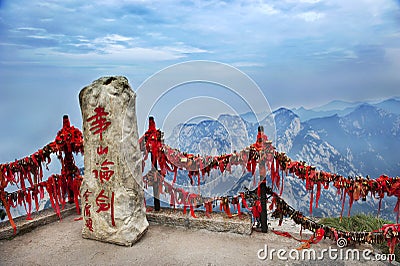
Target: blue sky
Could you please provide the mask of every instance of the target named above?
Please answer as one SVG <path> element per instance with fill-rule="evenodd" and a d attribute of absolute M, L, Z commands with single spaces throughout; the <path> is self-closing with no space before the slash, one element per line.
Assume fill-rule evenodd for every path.
<path fill-rule="evenodd" d="M 336 0 L 222 1 L 175 1 L 103 0 L 91 1 L 69 0 L 62 1 L 0 0 L 0 121 L 1 125 L 0 162 L 9 161 L 23 156 L 48 143 L 60 127 L 63 113 L 69 114 L 74 125 L 81 127 L 78 93 L 82 88 L 101 76 L 118 75 L 126 76 L 134 90 L 150 75 L 170 65 L 190 60 L 211 60 L 233 65 L 251 77 L 261 88 L 273 109 L 283 106 L 290 107 L 314 107 L 336 99 L 352 101 L 381 99 L 400 95 L 400 1 L 378 0 Z"/>

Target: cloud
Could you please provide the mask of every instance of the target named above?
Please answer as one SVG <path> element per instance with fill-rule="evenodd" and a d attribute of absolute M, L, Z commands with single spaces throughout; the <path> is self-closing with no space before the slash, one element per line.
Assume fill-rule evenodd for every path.
<path fill-rule="evenodd" d="M 119 42 L 130 42 L 134 39 L 131 37 L 124 36 L 117 34 L 110 34 L 112 35 L 108 35 L 103 38 L 104 41 L 112 43 Z"/>
<path fill-rule="evenodd" d="M 319 12 L 309 11 L 311 12 L 306 12 L 295 15 L 299 18 L 302 19 L 307 22 L 313 22 L 324 18 L 326 14 Z"/>
<path fill-rule="evenodd" d="M 172 64 L 188 60 L 205 60 L 220 61 L 242 69 L 256 81 L 274 108 L 281 106 L 315 105 L 335 99 L 357 100 L 357 96 L 365 98 L 398 94 L 400 61 L 400 10 L 398 1 L 382 0 L 261 0 L 191 1 L 167 0 L 163 1 L 113 0 L 83 1 L 79 0 L 61 1 L 30 0 L 0 1 L 0 78 L 2 82 L 1 94 L 9 93 L 11 97 L 0 97 L 4 112 L 0 119 L 0 124 L 7 124 L 10 129 L 7 134 L 16 137 L 18 130 L 10 125 L 24 121 L 38 121 L 39 116 L 44 122 L 34 122 L 31 127 L 43 127 L 47 133 L 59 129 L 58 117 L 69 112 L 71 120 L 81 119 L 76 96 L 80 88 L 100 76 L 117 74 L 127 76 L 134 87 L 159 70 Z M 6 114 L 11 114 L 24 119 L 10 119 Z M 48 121 L 58 124 L 50 131 Z M 30 127 L 25 136 L 19 138 L 30 139 Z M 29 154 L 30 150 L 18 152 Z M 29 146 L 20 144 L 21 149 Z M 40 136 L 47 136 L 40 131 Z"/>
<path fill-rule="evenodd" d="M 85 44 L 78 44 L 78 46 L 81 45 L 91 48 L 97 52 L 112 53 L 116 50 L 120 50 L 132 48 L 134 45 L 134 38 L 120 35 L 118 34 L 107 34 L 106 36 L 98 37 L 91 41 L 84 40 L 83 43 Z"/>
<path fill-rule="evenodd" d="M 280 0 L 264 1 L 260 0 L 200 1 L 176 1 L 102 0 L 91 2 L 74 0 L 57 2 L 20 0 L 6 2 L 0 15 L 1 62 L 9 67 L 12 62 L 14 71 L 18 74 L 18 66 L 66 66 L 80 69 L 85 68 L 93 72 L 110 65 L 123 67 L 134 65 L 152 65 L 154 72 L 160 70 L 155 67 L 192 59 L 207 59 L 219 61 L 250 69 L 259 76 L 265 76 L 264 72 L 290 73 L 291 69 L 300 68 L 309 73 L 318 70 L 328 72 L 338 65 L 350 73 L 356 67 L 367 73 L 367 67 L 373 63 L 382 65 L 382 69 L 397 66 L 398 57 L 388 58 L 389 50 L 399 47 L 400 37 L 399 33 L 400 23 L 396 14 L 400 13 L 399 5 L 391 1 L 337 0 Z M 267 83 L 276 83 L 279 87 L 279 75 L 271 75 Z M 298 86 L 292 82 L 288 82 L 294 89 Z M 35 73 L 36 69 L 31 69 L 31 73 Z"/>
<path fill-rule="evenodd" d="M 273 7 L 275 6 L 269 4 L 261 3 L 260 2 L 259 7 L 260 12 L 268 15 L 272 15 L 280 13 L 281 12 L 277 9 Z"/>
<path fill-rule="evenodd" d="M 67 112 L 76 126 L 80 125 L 80 115 L 77 97 L 80 88 L 102 75 L 126 75 L 134 87 L 159 70 L 172 64 L 188 60 L 202 59 L 220 61 L 241 68 L 256 81 L 274 108 L 281 106 L 317 105 L 335 99 L 357 100 L 357 96 L 365 98 L 398 94 L 400 61 L 400 6 L 398 1 L 376 0 L 225 0 L 166 1 L 113 0 L 83 1 L 79 0 L 59 1 L 36 0 L 0 1 L 0 78 L 2 82 L 0 105 L 5 111 L 23 119 L 11 119 L 6 115 L 0 116 L 0 124 L 7 124 L 7 134 L 30 140 L 30 128 L 26 129 L 25 121 L 36 121 L 28 126 L 44 128 L 48 132 L 59 129 L 60 117 Z M 38 143 L 47 143 L 45 139 L 18 146 L 28 149 L 23 155 L 37 148 Z M 21 122 L 24 130 L 12 125 Z M 10 138 L 8 143 L 16 143 L 17 138 Z M 2 146 L 7 147 L 7 139 L 3 139 Z M 53 133 L 48 136 L 40 132 L 40 136 L 51 138 Z M 9 159 L 10 150 L 3 150 Z M 26 132 L 23 137 L 16 133 Z M 7 93 L 12 96 L 3 97 Z"/>
<path fill-rule="evenodd" d="M 127 60 L 144 61 L 154 61 L 177 60 L 188 56 L 194 54 L 208 53 L 208 50 L 193 46 L 180 41 L 162 45 L 152 44 L 145 41 L 140 36 L 134 37 L 117 33 L 111 33 L 93 38 L 82 35 L 72 35 L 68 36 L 61 34 L 51 34 L 45 28 L 31 27 L 19 27 L 11 30 L 15 35 L 15 40 L 19 43 L 25 43 L 29 45 L 18 52 L 17 58 L 21 58 L 21 60 L 2 60 L 3 63 L 7 62 L 15 64 L 17 62 L 32 62 L 41 61 L 40 57 L 45 54 L 47 62 L 43 63 L 52 65 L 57 64 L 76 65 L 76 60 L 84 58 L 88 63 L 104 62 L 104 60 L 109 60 L 115 64 L 125 64 Z M 3 46 L 12 46 L 12 43 L 0 43 Z"/>
<path fill-rule="evenodd" d="M 321 2 L 321 0 L 287 0 L 284 2 L 291 3 L 302 3 L 311 4 L 315 4 Z"/>
<path fill-rule="evenodd" d="M 42 28 L 28 27 L 18 27 L 20 28 L 16 28 L 15 31 L 21 31 L 36 32 L 46 32 L 46 30 Z"/>
<path fill-rule="evenodd" d="M 242 67 L 264 67 L 265 65 L 265 64 L 257 62 L 235 62 L 230 64 L 233 65 L 233 66 L 241 68 Z"/>
<path fill-rule="evenodd" d="M 311 55 L 317 58 L 323 60 L 328 60 L 331 58 L 335 58 L 338 60 L 348 60 L 357 59 L 359 58 L 355 51 L 343 48 L 335 47 L 322 51 L 315 52 Z"/>
<path fill-rule="evenodd" d="M 387 48 L 385 51 L 385 57 L 390 63 L 393 67 L 395 69 L 399 70 L 400 68 L 400 47 L 396 47 L 398 48 Z"/>
<path fill-rule="evenodd" d="M 208 53 L 209 51 L 195 47 L 190 46 L 185 44 L 182 42 L 178 42 L 173 46 L 169 46 L 161 47 L 161 49 L 166 50 L 180 54 L 187 54 L 204 53 Z"/>
<path fill-rule="evenodd" d="M 140 62 L 151 62 L 176 60 L 186 58 L 192 54 L 205 53 L 209 51 L 187 45 L 182 42 L 167 46 L 157 46 L 151 47 L 139 46 L 135 46 L 134 39 L 119 35 L 108 35 L 91 41 L 87 39 L 80 38 L 78 43 L 72 44 L 81 52 L 76 52 L 75 50 L 61 49 L 53 47 L 41 47 L 33 49 L 21 49 L 17 57 L 9 61 L 3 59 L 1 63 L 10 65 L 40 62 L 40 58 L 46 54 L 46 60 L 41 64 L 52 66 L 58 66 L 79 67 L 84 61 L 87 66 L 115 65 L 125 65 Z"/>
<path fill-rule="evenodd" d="M 310 3 L 313 4 L 318 3 L 322 0 L 299 0 L 299 2 L 304 3 Z"/>

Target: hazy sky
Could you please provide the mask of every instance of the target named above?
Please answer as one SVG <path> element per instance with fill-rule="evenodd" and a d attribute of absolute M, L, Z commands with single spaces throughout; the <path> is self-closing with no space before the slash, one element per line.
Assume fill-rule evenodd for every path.
<path fill-rule="evenodd" d="M 100 0 L 92 1 L 70 0 L 59 1 L 25 0 L 0 0 L 0 162 L 10 161 L 47 144 L 61 126 L 62 114 L 69 114 L 74 125 L 81 127 L 78 93 L 82 88 L 101 76 L 122 75 L 129 79 L 131 86 L 135 89 L 152 74 L 170 65 L 190 60 L 211 60 L 233 65 L 251 77 L 260 87 L 273 109 L 283 106 L 292 107 L 313 107 L 336 99 L 351 101 L 378 99 L 400 95 L 400 1 L 378 0 L 337 0 L 217 1 L 192 1 Z"/>

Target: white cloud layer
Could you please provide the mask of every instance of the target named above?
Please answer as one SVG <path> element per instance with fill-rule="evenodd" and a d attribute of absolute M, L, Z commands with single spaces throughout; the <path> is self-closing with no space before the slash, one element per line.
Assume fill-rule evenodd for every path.
<path fill-rule="evenodd" d="M 81 126 L 77 96 L 81 88 L 101 76 L 125 75 L 134 89 L 152 74 L 173 64 L 189 60 L 207 60 L 218 61 L 238 67 L 257 82 L 273 109 L 283 106 L 292 107 L 320 105 L 335 99 L 350 100 L 363 100 L 369 98 L 399 96 L 400 80 L 400 2 L 392 0 L 216 0 L 163 1 L 148 0 L 108 0 L 86 1 L 78 0 L 58 1 L 38 0 L 0 1 L 0 125 L 7 125 L 7 130 L 1 132 L 0 155 L 5 160 L 12 160 L 31 153 L 56 135 L 63 114 L 69 114 L 74 125 Z M 30 140 L 16 152 L 7 143 L 20 143 L 21 139 Z M 36 131 L 38 137 L 31 135 L 31 129 Z M 227 96 L 224 102 L 233 101 Z"/>
<path fill-rule="evenodd" d="M 77 67 L 80 74 L 84 68 L 91 73 L 112 66 L 121 68 L 151 66 L 154 72 L 170 64 L 186 60 L 217 60 L 247 69 L 260 83 L 273 84 L 292 90 L 298 89 L 299 83 L 296 79 L 315 81 L 305 84 L 309 90 L 323 88 L 330 89 L 329 77 L 334 73 L 338 76 L 355 70 L 359 73 L 374 73 L 362 81 L 364 94 L 374 90 L 371 79 L 379 75 L 393 80 L 393 85 L 398 78 L 394 73 L 400 59 L 395 51 L 400 47 L 399 1 L 377 0 L 281 0 L 265 1 L 261 0 L 205 1 L 176 1 L 104 0 L 88 2 L 75 0 L 52 2 L 41 0 L 4 1 L 0 13 L 0 65 L 10 78 L 21 74 L 21 69 L 29 69 L 30 74 L 38 70 L 31 65 L 51 68 L 62 66 Z M 342 77 L 343 85 L 360 83 L 357 75 Z"/>

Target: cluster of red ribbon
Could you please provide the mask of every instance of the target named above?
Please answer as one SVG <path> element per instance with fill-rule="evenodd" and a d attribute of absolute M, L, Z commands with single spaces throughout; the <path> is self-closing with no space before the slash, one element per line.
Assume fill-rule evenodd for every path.
<path fill-rule="evenodd" d="M 166 181 L 160 172 L 152 170 L 143 176 L 143 181 L 146 187 L 151 186 L 158 185 L 161 192 L 161 194 L 169 194 L 170 200 L 170 206 L 174 208 L 177 206 L 183 206 L 183 213 L 186 214 L 188 207 L 192 217 L 197 218 L 193 209 L 204 206 L 206 216 L 208 216 L 212 213 L 214 208 L 219 204 L 220 211 L 224 211 L 228 217 L 232 218 L 231 205 L 240 218 L 242 215 L 242 211 L 244 208 L 252 212 L 257 219 L 257 212 L 259 215 L 260 211 L 255 204 L 252 204 L 257 207 L 251 207 L 249 209 L 246 199 L 250 198 L 243 192 L 236 196 L 214 197 L 204 197 L 198 194 L 185 191 L 183 188 L 177 188 L 172 184 Z"/>
<path fill-rule="evenodd" d="M 318 203 L 321 193 L 321 188 L 328 189 L 331 182 L 341 196 L 342 204 L 342 214 L 347 196 L 349 199 L 349 210 L 348 215 L 350 216 L 351 208 L 354 202 L 360 199 L 365 201 L 368 194 L 370 193 L 372 197 L 380 199 L 378 210 L 378 213 L 381 207 L 381 201 L 385 196 L 393 196 L 397 197 L 397 203 L 394 210 L 397 214 L 397 220 L 398 222 L 400 207 L 400 177 L 390 177 L 383 175 L 376 179 L 370 179 L 368 176 L 364 178 L 359 176 L 353 177 L 344 177 L 340 175 L 316 170 L 316 167 L 308 165 L 304 162 L 293 161 L 284 153 L 275 152 L 274 158 L 276 167 L 275 170 L 279 175 L 279 170 L 280 170 L 287 175 L 292 175 L 306 181 L 306 190 L 310 191 L 310 214 L 312 214 L 312 210 L 314 194 L 314 190 L 316 187 L 315 206 L 318 207 Z"/>
<path fill-rule="evenodd" d="M 315 233 L 310 239 L 300 240 L 286 232 L 272 231 L 275 233 L 286 237 L 290 237 L 298 240 L 303 243 L 298 249 L 309 248 L 311 244 L 317 243 L 324 238 L 329 238 L 336 241 L 341 238 L 346 239 L 347 243 L 363 243 L 378 244 L 387 242 L 391 253 L 393 253 L 395 245 L 400 242 L 400 224 L 394 224 L 386 225 L 380 229 L 370 232 L 351 232 L 339 230 L 316 222 L 305 216 L 301 212 L 296 210 L 286 203 L 277 193 L 273 192 L 272 188 L 267 187 L 267 195 L 271 196 L 271 203 L 268 208 L 273 211 L 272 217 L 279 219 L 280 226 L 284 217 L 289 217 L 297 224 L 301 225 L 301 229 L 306 229 Z M 189 207 L 191 216 L 196 218 L 194 209 L 204 205 L 206 215 L 209 216 L 213 209 L 219 205 L 219 210 L 225 212 L 228 217 L 232 217 L 232 207 L 240 218 L 244 210 L 250 211 L 255 219 L 260 218 L 261 207 L 259 190 L 242 192 L 235 196 L 215 197 L 203 197 L 199 194 L 187 192 L 182 188 L 176 188 L 171 184 L 166 181 L 160 172 L 152 170 L 143 177 L 145 185 L 151 185 L 158 184 L 163 194 L 169 194 L 170 200 L 170 206 L 175 208 L 178 205 L 183 206 L 183 212 L 185 215 Z"/>
<path fill-rule="evenodd" d="M 83 138 L 80 130 L 70 125 L 68 116 L 63 116 L 63 128 L 58 132 L 55 140 L 33 154 L 22 159 L 13 162 L 0 165 L 0 198 L 11 224 L 16 234 L 16 227 L 10 212 L 10 207 L 15 207 L 23 204 L 27 212 L 27 219 L 31 219 L 32 203 L 33 198 L 37 210 L 39 206 L 38 201 L 38 194 L 42 200 L 44 194 L 44 187 L 49 194 L 52 205 L 58 216 L 60 216 L 60 205 L 64 206 L 66 195 L 69 202 L 75 202 L 78 213 L 80 209 L 78 199 L 81 180 L 80 172 L 74 161 L 73 153 L 83 153 Z M 46 169 L 51 160 L 50 155 L 54 153 L 56 154 L 62 165 L 61 175 L 54 175 L 49 177 L 47 181 L 43 181 L 43 174 L 42 165 L 46 162 Z M 10 185 L 15 185 L 20 189 L 14 192 L 10 193 L 4 190 Z"/>
<path fill-rule="evenodd" d="M 300 212 L 296 210 L 289 205 L 276 193 L 271 189 L 267 189 L 267 194 L 272 195 L 272 202 L 269 208 L 275 210 L 272 215 L 275 218 L 279 218 L 279 224 L 281 224 L 284 216 L 289 217 L 297 224 L 301 225 L 301 229 L 306 229 L 315 233 L 312 243 L 316 243 L 323 238 L 329 238 L 336 241 L 341 238 L 346 239 L 347 243 L 361 243 L 378 244 L 386 242 L 388 243 L 390 253 L 393 253 L 396 244 L 400 242 L 400 224 L 388 224 L 377 230 L 370 232 L 353 232 L 338 230 L 332 227 L 321 224 L 314 221 L 305 216 Z M 291 235 L 285 232 L 281 232 L 273 231 L 280 235 L 291 237 Z M 308 248 L 310 243 L 309 243 L 302 247 Z"/>
<path fill-rule="evenodd" d="M 151 161 L 154 168 L 160 168 L 161 173 L 164 177 L 168 172 L 174 173 L 173 185 L 176 183 L 177 170 L 187 170 L 192 186 L 194 183 L 193 176 L 197 177 L 197 184 L 200 185 L 201 181 L 201 176 L 204 180 L 205 175 L 208 175 L 212 169 L 219 169 L 222 173 L 225 171 L 231 172 L 232 165 L 241 165 L 243 169 L 246 169 L 254 175 L 256 170 L 257 165 L 259 165 L 260 175 L 266 175 L 267 168 L 270 169 L 273 156 L 274 148 L 260 126 L 257 137 L 257 142 L 239 152 L 234 152 L 230 154 L 225 154 L 217 156 L 201 156 L 179 151 L 178 149 L 174 149 L 163 143 L 163 133 L 157 129 L 153 117 L 149 118 L 149 128 L 141 139 L 139 140 L 142 152 L 144 152 L 143 167 L 149 153 L 151 153 Z"/>
<path fill-rule="evenodd" d="M 10 193 L 6 191 L 4 192 L 5 194 L 4 198 L 10 207 L 15 208 L 19 205 L 24 207 L 26 211 L 27 215 L 27 220 L 32 220 L 31 216 L 32 212 L 32 204 L 34 201 L 36 210 L 37 212 L 39 209 L 39 200 L 42 200 L 44 197 L 44 192 L 47 191 L 50 199 L 51 204 L 53 208 L 56 212 L 60 219 L 61 219 L 60 211 L 63 209 L 66 203 L 68 185 L 67 184 L 66 176 L 54 174 L 49 177 L 46 181 L 42 181 L 32 186 L 26 188 L 25 190 L 21 189 Z M 77 207 L 78 205 L 77 211 L 80 212 L 79 205 L 79 190 L 81 183 L 81 178 L 75 178 L 72 185 L 73 189 L 74 197 L 74 201 Z"/>
<path fill-rule="evenodd" d="M 270 170 L 270 174 L 273 188 L 279 188 L 282 195 L 284 182 L 283 173 L 295 176 L 305 181 L 306 190 L 310 191 L 310 214 L 312 214 L 314 199 L 314 190 L 316 190 L 315 197 L 315 205 L 318 209 L 318 202 L 320 198 L 322 186 L 326 190 L 332 182 L 341 196 L 343 213 L 344 206 L 347 196 L 349 199 L 349 215 L 354 202 L 360 199 L 365 200 L 369 193 L 374 197 L 380 199 L 378 213 L 381 206 L 381 200 L 386 196 L 397 196 L 397 203 L 394 210 L 397 214 L 397 222 L 400 214 L 400 177 L 390 177 L 383 175 L 376 179 L 365 178 L 361 177 L 344 177 L 340 175 L 317 170 L 316 167 L 308 165 L 302 161 L 293 161 L 284 153 L 277 152 L 263 131 L 262 127 L 259 128 L 256 142 L 243 150 L 239 152 L 217 156 L 204 156 L 190 154 L 174 149 L 163 143 L 163 133 L 157 129 L 153 118 L 149 118 L 149 128 L 140 141 L 142 149 L 145 154 L 144 161 L 147 159 L 148 153 L 151 153 L 153 166 L 159 166 L 163 177 L 169 172 L 174 172 L 173 186 L 175 184 L 177 171 L 183 169 L 187 170 L 191 183 L 194 184 L 193 176 L 197 177 L 197 184 L 200 185 L 201 179 L 213 169 L 218 169 L 222 172 L 231 170 L 231 165 L 241 165 L 243 169 L 249 171 L 254 175 L 258 164 L 260 176 L 267 176 L 267 169 Z"/>
<path fill-rule="evenodd" d="M 148 129 L 139 141 L 141 149 L 144 154 L 143 163 L 143 169 L 149 153 L 151 153 L 152 170 L 142 178 L 146 186 L 159 186 L 158 191 L 164 191 L 170 195 L 170 206 L 183 205 L 184 214 L 188 206 L 191 211 L 191 215 L 195 218 L 194 207 L 204 205 L 207 215 L 212 212 L 215 202 L 219 202 L 221 211 L 223 210 L 227 213 L 228 217 L 232 217 L 230 210 L 230 204 L 233 204 L 234 208 L 238 210 L 238 215 L 241 216 L 240 207 L 241 206 L 250 210 L 257 219 L 260 215 L 261 204 L 255 204 L 252 208 L 248 208 L 243 192 L 239 197 L 226 197 L 210 198 L 206 199 L 196 194 L 187 192 L 180 188 L 175 188 L 175 184 L 178 170 L 187 170 L 192 186 L 194 183 L 193 176 L 197 177 L 197 184 L 200 185 L 201 179 L 208 175 L 212 169 L 219 169 L 222 173 L 225 171 L 231 172 L 232 165 L 241 165 L 243 169 L 255 174 L 257 165 L 259 165 L 260 173 L 266 175 L 267 169 L 271 167 L 271 163 L 273 159 L 274 148 L 263 131 L 263 127 L 258 127 L 257 141 L 253 144 L 239 152 L 235 152 L 218 156 L 207 156 L 195 155 L 181 152 L 168 146 L 163 143 L 163 133 L 156 129 L 154 118 L 150 116 Z M 168 172 L 174 173 L 172 185 L 165 181 L 164 178 Z"/>
<path fill-rule="evenodd" d="M 316 186 L 316 208 L 321 194 L 321 188 L 328 189 L 331 182 L 337 189 L 342 198 L 342 213 L 347 195 L 349 199 L 349 215 L 353 202 L 360 199 L 365 200 L 369 192 L 374 197 L 378 197 L 381 201 L 385 196 L 396 196 L 398 200 L 394 210 L 399 218 L 400 202 L 400 178 L 394 178 L 383 175 L 376 179 L 357 177 L 344 177 L 340 175 L 316 170 L 316 167 L 308 165 L 304 162 L 293 161 L 283 153 L 277 152 L 260 128 L 258 134 L 256 143 L 238 153 L 226 154 L 219 156 L 203 156 L 183 153 L 164 144 L 162 139 L 163 133 L 156 129 L 154 118 L 149 119 L 149 129 L 140 140 L 142 150 L 145 154 L 144 161 L 147 159 L 148 153 L 152 154 L 153 169 L 157 169 L 157 162 L 161 170 L 154 171 L 144 177 L 146 185 L 159 185 L 161 192 L 163 185 L 166 193 L 170 194 L 171 206 L 175 206 L 175 202 L 184 205 L 184 213 L 188 205 L 194 218 L 194 206 L 200 202 L 204 205 L 208 214 L 212 208 L 212 202 L 220 200 L 220 210 L 224 209 L 227 214 L 231 217 L 229 203 L 236 205 L 240 214 L 240 208 L 239 199 L 253 214 L 254 218 L 259 218 L 261 209 L 259 200 L 254 200 L 252 208 L 248 208 L 243 192 L 240 197 L 221 197 L 213 199 L 204 199 L 199 195 L 189 193 L 174 187 L 176 179 L 177 170 L 184 169 L 188 171 L 191 182 L 193 184 L 193 176 L 197 176 L 198 184 L 200 186 L 200 172 L 203 177 L 213 169 L 218 169 L 222 172 L 229 171 L 232 165 L 240 165 L 254 175 L 257 164 L 261 176 L 266 176 L 268 168 L 271 172 L 272 186 L 280 189 L 280 196 L 283 190 L 283 174 L 296 176 L 306 182 L 306 189 L 311 192 L 310 207 L 311 214 L 314 201 L 314 190 Z M 271 210 L 276 205 L 274 216 L 288 215 L 305 228 L 317 233 L 315 237 L 305 244 L 316 243 L 324 237 L 333 236 L 336 240 L 340 237 L 344 237 L 351 241 L 378 243 L 387 239 L 392 252 L 395 245 L 399 240 L 399 225 L 390 225 L 379 231 L 367 234 L 343 232 L 317 224 L 289 206 L 270 188 L 270 192 L 273 197 L 273 202 L 270 206 Z M 174 172 L 174 178 L 172 184 L 165 182 L 164 177 L 167 172 Z"/>

